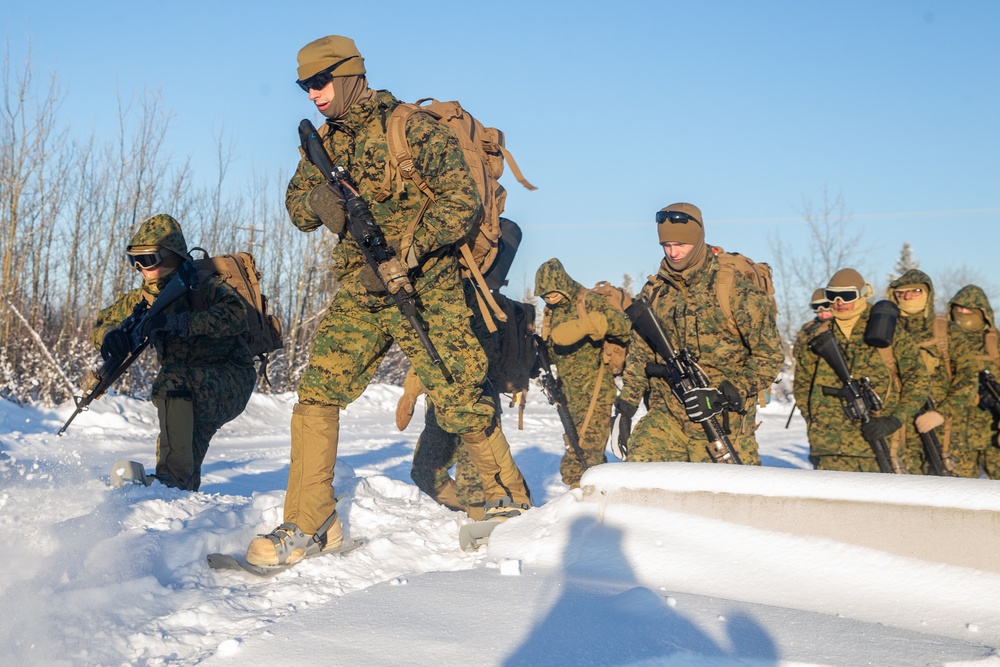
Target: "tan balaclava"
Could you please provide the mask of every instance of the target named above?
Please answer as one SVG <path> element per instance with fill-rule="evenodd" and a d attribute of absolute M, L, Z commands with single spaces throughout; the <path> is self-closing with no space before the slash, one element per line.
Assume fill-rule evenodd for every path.
<path fill-rule="evenodd" d="M 840 270 L 833 275 L 825 289 L 833 291 L 845 288 L 856 288 L 861 296 L 849 305 L 853 306 L 849 310 L 839 311 L 835 308 L 831 308 L 833 316 L 844 335 L 849 338 L 853 329 L 867 306 L 867 297 L 871 295 L 873 291 L 871 285 L 865 281 L 859 272 L 850 268 Z"/>
<path fill-rule="evenodd" d="M 672 272 L 681 274 L 699 267 L 703 264 L 707 256 L 703 218 L 700 209 L 692 204 L 680 202 L 667 206 L 660 210 L 661 213 L 682 213 L 688 216 L 686 220 L 675 222 L 668 219 L 658 223 L 658 235 L 660 244 L 669 243 L 678 243 L 693 244 L 694 246 L 687 256 L 677 263 L 673 263 L 664 257 L 663 265 Z"/>
<path fill-rule="evenodd" d="M 894 298 L 893 300 L 898 306 L 903 317 L 907 317 L 924 313 L 926 308 L 930 290 L 929 285 L 922 283 L 915 283 L 895 287 L 892 291 L 897 292 L 907 291 L 920 288 L 923 292 L 918 298 L 910 299 Z"/>
<path fill-rule="evenodd" d="M 303 81 L 321 72 L 328 71 L 332 78 L 334 97 L 331 104 L 321 113 L 332 120 L 342 120 L 355 104 L 372 98 L 375 94 L 368 86 L 364 61 L 353 40 L 344 36 L 332 35 L 310 42 L 298 52 L 298 71 L 299 81 Z"/>

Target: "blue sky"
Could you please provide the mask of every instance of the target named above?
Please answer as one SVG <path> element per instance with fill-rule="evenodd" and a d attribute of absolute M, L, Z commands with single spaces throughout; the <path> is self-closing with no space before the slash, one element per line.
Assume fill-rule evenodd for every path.
<path fill-rule="evenodd" d="M 215 137 L 222 133 L 237 145 L 231 187 L 255 171 L 290 175 L 297 159 L 297 122 L 314 113 L 295 83 L 295 53 L 305 43 L 328 33 L 351 35 L 366 58 L 370 83 L 409 101 L 429 96 L 460 101 L 480 119 L 505 131 L 508 145 L 537 192 L 525 192 L 508 174 L 508 216 L 520 222 L 526 236 L 511 274 L 511 296 L 520 296 L 540 262 L 557 255 L 580 283 L 647 276 L 660 260 L 652 213 L 672 201 L 690 200 L 705 212 L 708 241 L 764 261 L 773 261 L 770 239 L 777 235 L 792 248 L 804 249 L 809 237 L 799 214 L 806 202 L 819 207 L 824 192 L 842 196 L 869 251 L 861 268 L 876 282 L 890 271 L 905 240 L 930 276 L 966 266 L 1000 286 L 995 234 L 1000 215 L 1000 3 L 958 1 L 810 2 L 805 1 L 553 3 L 514 1 L 495 3 L 318 3 L 297 6 L 270 2 L 7 2 L 0 9 L 10 59 L 18 65 L 30 51 L 36 78 L 54 74 L 60 79 L 60 112 L 79 136 L 111 131 L 118 100 L 156 91 L 172 114 L 167 146 L 177 158 L 189 157 L 198 176 L 213 178 Z"/>

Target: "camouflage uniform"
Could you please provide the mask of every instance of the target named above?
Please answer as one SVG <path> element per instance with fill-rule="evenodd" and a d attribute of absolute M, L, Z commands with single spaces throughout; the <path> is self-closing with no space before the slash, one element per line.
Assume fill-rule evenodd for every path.
<path fill-rule="evenodd" d="M 247 331 L 247 317 L 243 299 L 233 288 L 212 275 L 202 280 L 198 291 L 189 293 L 166 308 L 164 314 L 186 313 L 188 318 L 188 335 L 183 337 L 156 333 L 150 337 L 160 366 L 151 388 L 151 399 L 160 411 L 161 435 L 157 443 L 157 475 L 176 477 L 176 471 L 165 460 L 167 450 L 164 417 L 166 406 L 174 399 L 190 401 L 193 412 L 193 440 L 190 446 L 195 461 L 191 480 L 174 479 L 177 485 L 194 490 L 199 488 L 201 467 L 211 439 L 220 427 L 242 413 L 254 388 L 256 375 L 251 355 L 241 334 Z M 93 333 L 93 342 L 98 348 L 106 333 L 121 324 L 141 300 L 153 301 L 175 274 L 156 284 L 145 282 L 140 288 L 129 291 L 99 313 Z M 187 246 L 180 227 L 172 217 L 160 214 L 145 221 L 130 241 L 129 246 L 155 246 L 170 249 L 188 259 Z"/>
<path fill-rule="evenodd" d="M 468 233 L 482 212 L 481 199 L 454 134 L 429 116 L 418 111 L 411 116 L 406 127 L 407 141 L 414 153 L 415 166 L 435 195 L 412 234 L 412 254 L 418 265 L 410 271 L 422 320 L 451 377 L 451 382 L 431 361 L 412 328 L 368 268 L 358 245 L 350 236 L 341 239 L 333 252 L 333 275 L 342 285 L 315 334 L 307 367 L 298 390 L 298 404 L 293 411 L 292 454 L 284 521 L 297 524 L 307 535 L 317 530 L 337 505 L 331 484 L 340 411 L 361 395 L 393 340 L 406 354 L 434 404 L 437 423 L 447 432 L 460 435 L 467 446 L 477 446 L 472 454 L 490 502 L 509 495 L 517 504 L 529 504 L 527 489 L 499 429 L 494 398 L 484 391 L 488 361 L 469 324 L 472 316 L 465 301 L 457 261 L 450 247 Z M 347 170 L 388 241 L 398 252 L 407 229 L 427 199 L 412 182 L 404 179 L 395 195 L 381 201 L 376 198 L 386 176 L 387 151 L 385 119 L 400 102 L 387 91 L 376 91 L 373 97 L 351 106 L 343 119 L 329 123 L 323 142 L 334 163 Z M 312 231 L 324 224 L 310 205 L 309 194 L 326 180 L 310 162 L 302 158 L 287 188 L 286 206 L 293 223 L 302 231 Z M 513 476 L 502 480 L 502 471 L 513 469 Z"/>
<path fill-rule="evenodd" d="M 865 472 L 879 472 L 871 445 L 862 437 L 860 424 L 847 419 L 839 397 L 823 395 L 823 387 L 842 388 L 842 384 L 828 364 L 817 356 L 806 344 L 799 349 L 793 386 L 796 403 L 806 419 L 811 461 L 817 469 Z M 836 321 L 825 323 L 816 333 L 831 327 L 854 379 L 869 378 L 874 389 L 884 402 L 883 409 L 872 416 L 894 416 L 904 427 L 889 437 L 897 440 L 898 450 L 905 430 L 912 430 L 912 419 L 926 399 L 929 383 L 926 371 L 913 340 L 901 327 L 897 327 L 891 347 L 902 385 L 901 390 L 890 378 L 890 372 L 877 349 L 864 343 L 862 338 L 869 319 L 869 308 L 864 309 L 847 339 Z"/>
<path fill-rule="evenodd" d="M 930 386 L 930 396 L 936 405 L 935 409 L 946 421 L 945 427 L 935 430 L 944 447 L 948 446 L 946 434 L 951 416 L 943 402 L 948 393 L 950 380 L 944 352 L 940 348 L 934 334 L 935 319 L 945 320 L 934 315 L 934 289 L 930 276 L 917 269 L 911 269 L 889 284 L 886 297 L 898 306 L 902 303 L 894 292 L 908 285 L 923 285 L 927 296 L 926 305 L 920 312 L 909 314 L 902 310 L 896 325 L 905 331 L 917 346 L 921 360 L 927 369 Z M 910 474 L 931 473 L 920 436 L 913 424 L 914 415 L 904 422 L 907 426 L 905 449 L 903 461 Z M 947 350 L 946 337 L 941 340 Z M 923 404 L 918 412 L 923 410 Z"/>
<path fill-rule="evenodd" d="M 603 318 L 605 332 L 582 333 L 593 326 L 588 322 L 581 324 L 578 301 L 585 288 L 570 277 L 559 260 L 553 258 L 542 264 L 536 272 L 534 294 L 539 297 L 555 292 L 565 297 L 556 304 L 546 304 L 543 334 L 565 394 L 568 408 L 580 439 L 579 444 L 588 468 L 606 462 L 605 449 L 611 430 L 611 408 L 617 396 L 617 388 L 613 375 L 603 361 L 603 342 L 605 337 L 625 345 L 628 341 L 630 324 L 625 315 L 610 304 L 602 294 L 588 292 L 584 297 L 584 307 L 589 317 Z M 563 483 L 576 488 L 584 471 L 575 451 L 567 450 L 561 459 L 560 470 Z M 565 331 L 576 331 L 560 337 L 560 326 Z M 587 423 L 588 411 L 591 415 Z"/>
<path fill-rule="evenodd" d="M 970 285 L 961 289 L 949 302 L 949 312 L 953 316 L 952 307 L 956 305 L 979 310 L 985 319 L 982 326 L 970 331 L 964 330 L 952 321 L 948 336 L 953 378 L 947 398 L 942 403 L 942 409 L 946 409 L 953 418 L 950 425 L 950 448 L 957 474 L 964 477 L 980 477 L 980 469 L 991 479 L 1000 479 L 1000 448 L 997 443 L 997 423 L 991 412 L 979 407 L 978 376 L 980 371 L 988 370 L 996 377 L 1000 377 L 1000 353 L 997 349 L 997 336 L 992 309 L 984 292 L 978 286 Z"/>
<path fill-rule="evenodd" d="M 709 246 L 704 263 L 678 274 L 664 258 L 657 274 L 650 277 L 639 295 L 653 299 L 652 308 L 677 351 L 687 347 L 695 356 L 714 388 L 727 380 L 739 390 L 746 414 L 729 413 L 730 438 L 745 464 L 761 464 L 754 434 L 758 392 L 769 388 L 783 365 L 784 358 L 770 298 L 736 271 L 731 297 L 733 318 L 739 333 L 734 332 L 719 303 L 717 288 L 720 265 Z M 645 375 L 646 363 L 663 363 L 636 331 L 632 332 L 620 400 L 634 407 L 647 394 L 648 412 L 637 424 L 628 441 L 627 461 L 674 461 L 711 462 L 703 426 L 689 420 L 683 404 L 673 394 L 665 379 Z"/>

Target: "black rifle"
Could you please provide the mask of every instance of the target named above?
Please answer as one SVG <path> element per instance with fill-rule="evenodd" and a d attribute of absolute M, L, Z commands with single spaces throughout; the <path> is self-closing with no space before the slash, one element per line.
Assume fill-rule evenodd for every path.
<path fill-rule="evenodd" d="M 851 421 L 859 421 L 863 425 L 872 420 L 872 413 L 882 409 L 882 401 L 872 387 L 869 378 L 865 377 L 858 381 L 852 377 L 842 351 L 832 331 L 826 330 L 808 341 L 809 348 L 829 365 L 843 384 L 843 388 L 821 387 L 824 395 L 842 398 L 845 413 Z M 902 473 L 902 466 L 892 458 L 889 446 L 884 437 L 868 441 L 875 455 L 880 472 L 885 473 Z"/>
<path fill-rule="evenodd" d="M 683 404 L 685 394 L 693 389 L 712 387 L 706 375 L 696 362 L 696 358 L 687 347 L 676 352 L 646 297 L 640 296 L 624 312 L 632 322 L 634 330 L 638 332 L 650 346 L 655 354 L 664 359 L 664 364 L 647 364 L 646 373 L 652 377 L 660 377 L 666 380 L 676 398 Z M 708 441 L 708 452 L 715 463 L 742 464 L 739 454 L 714 415 L 701 423 Z"/>
<path fill-rule="evenodd" d="M 954 464 L 950 456 L 945 453 L 934 429 L 924 433 L 918 433 L 922 443 L 927 460 L 934 475 L 939 476 L 956 476 L 954 469 Z M 932 397 L 928 397 L 921 414 L 935 409 L 935 403 Z"/>
<path fill-rule="evenodd" d="M 392 298 L 397 307 L 410 323 L 432 362 L 441 368 L 448 382 L 453 380 L 443 365 L 442 359 L 425 331 L 418 317 L 415 296 L 415 289 L 402 262 L 396 255 L 396 249 L 389 244 L 365 201 L 360 195 L 344 167 L 335 167 L 313 125 L 308 119 L 303 119 L 298 128 L 302 149 L 307 159 L 316 166 L 327 180 L 328 187 L 344 201 L 348 219 L 346 227 L 347 231 L 360 248 L 367 263 Z"/>
<path fill-rule="evenodd" d="M 537 355 L 538 367 L 541 372 L 539 378 L 543 391 L 549 403 L 555 407 L 563 427 L 564 433 L 564 440 L 567 447 L 572 450 L 585 471 L 588 467 L 585 455 L 580 445 L 578 432 L 569 410 L 567 401 L 560 378 L 556 376 L 553 370 L 547 345 L 540 335 L 534 333 L 532 337 L 534 341 Z"/>
<path fill-rule="evenodd" d="M 989 371 L 985 369 L 979 372 L 979 407 L 992 413 L 994 419 L 1000 419 L 1000 385 L 995 378 Z"/>
<path fill-rule="evenodd" d="M 198 272 L 191 262 L 185 261 L 177 270 L 173 277 L 150 306 L 143 298 L 135 305 L 132 312 L 117 329 L 127 337 L 128 349 L 124 355 L 112 354 L 106 357 L 97 371 L 88 371 L 81 383 L 85 393 L 84 397 L 74 397 L 76 408 L 57 434 L 62 435 L 77 415 L 88 409 L 90 404 L 104 394 L 128 369 L 149 344 L 149 337 L 142 335 L 143 323 L 148 319 L 158 314 L 175 301 L 189 291 L 197 290 L 199 286 Z"/>

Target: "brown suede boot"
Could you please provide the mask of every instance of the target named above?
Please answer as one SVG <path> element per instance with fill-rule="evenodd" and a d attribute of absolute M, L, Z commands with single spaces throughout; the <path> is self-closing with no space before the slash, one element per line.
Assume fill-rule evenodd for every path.
<path fill-rule="evenodd" d="M 498 423 L 491 433 L 487 434 L 487 430 L 461 435 L 461 439 L 467 450 L 482 479 L 487 506 L 491 503 L 506 497 L 516 506 L 531 507 L 530 494 L 527 484 L 511 455 L 509 445 Z"/>

